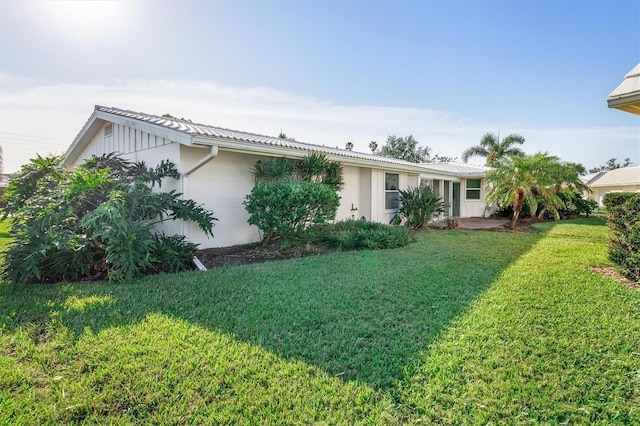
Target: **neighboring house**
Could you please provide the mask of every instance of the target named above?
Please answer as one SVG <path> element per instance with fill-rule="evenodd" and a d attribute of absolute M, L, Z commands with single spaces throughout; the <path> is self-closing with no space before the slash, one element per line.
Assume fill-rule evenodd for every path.
<path fill-rule="evenodd" d="M 424 183 L 430 184 L 445 200 L 448 215 L 467 217 L 484 215 L 484 174 L 488 168 L 455 164 L 417 164 L 395 159 L 220 128 L 196 123 L 186 120 L 152 115 L 115 108 L 97 106 L 65 154 L 65 166 L 71 168 L 92 156 L 115 152 L 132 161 L 143 161 L 151 167 L 167 159 L 176 165 L 182 177 L 176 182 L 167 182 L 162 189 L 174 189 L 213 211 L 218 220 L 214 229 L 215 239 L 209 239 L 193 224 L 177 222 L 165 225 L 165 233 L 180 233 L 202 248 L 228 246 L 259 241 L 261 237 L 258 229 L 248 224 L 248 215 L 242 203 L 245 197 L 254 187 L 254 178 L 250 171 L 257 161 L 269 157 L 304 158 L 313 150 L 326 154 L 329 160 L 341 162 L 343 168 L 344 186 L 340 193 L 341 203 L 335 219 L 358 218 L 388 223 L 398 209 L 398 190 Z"/>
<path fill-rule="evenodd" d="M 613 192 L 640 192 L 640 166 L 634 166 L 615 169 L 614 170 L 597 172 L 581 177 L 586 186 L 591 189 L 591 193 L 587 193 L 587 198 L 597 201 L 599 206 L 603 205 L 603 198 L 606 193 Z"/>
<path fill-rule="evenodd" d="M 638 64 L 626 75 L 623 81 L 608 97 L 607 102 L 609 107 L 618 109 L 638 115 L 640 115 L 640 64 Z"/>

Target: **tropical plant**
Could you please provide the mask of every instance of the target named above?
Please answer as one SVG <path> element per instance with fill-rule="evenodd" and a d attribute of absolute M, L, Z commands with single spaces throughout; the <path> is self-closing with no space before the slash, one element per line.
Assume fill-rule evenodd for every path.
<path fill-rule="evenodd" d="M 538 206 L 541 202 L 548 210 L 556 210 L 562 206 L 562 202 L 556 190 L 559 184 L 557 171 L 560 163 L 558 158 L 544 153 L 537 154 L 505 157 L 493 164 L 495 168 L 487 173 L 486 178 L 489 188 L 485 198 L 488 203 L 493 203 L 499 206 L 513 206 L 513 216 L 510 227 L 514 229 L 525 204 L 529 204 L 532 212 L 536 212 Z"/>
<path fill-rule="evenodd" d="M 349 141 L 345 143 L 345 149 L 349 151 L 352 151 L 354 147 L 354 146 L 353 142 L 349 142 Z"/>
<path fill-rule="evenodd" d="M 163 236 L 155 230 L 158 225 L 168 220 L 194 221 L 205 234 L 212 236 L 215 219 L 211 213 L 190 200 L 181 199 L 181 194 L 174 191 L 161 192 L 161 184 L 164 179 L 176 178 L 180 175 L 172 163 L 164 161 L 154 168 L 150 168 L 141 163 L 131 163 L 113 154 L 91 158 L 71 172 L 62 169 L 62 158 L 58 156 L 35 158 L 10 182 L 4 198 L 8 204 L 4 215 L 11 220 L 11 230 L 15 243 L 6 251 L 4 271 L 9 280 L 15 283 L 46 282 L 106 277 L 118 281 L 129 280 L 142 274 L 163 271 L 175 271 L 189 268 L 197 246 L 182 239 Z M 177 263 L 166 262 L 165 249 L 159 246 L 168 242 L 182 261 Z"/>
<path fill-rule="evenodd" d="M 367 249 L 371 250 L 380 249 L 390 249 L 405 246 L 409 243 L 410 237 L 407 228 L 391 226 L 376 222 L 370 222 L 363 220 L 357 220 L 349 219 L 330 224 L 316 225 L 310 230 L 314 232 L 318 241 L 327 245 L 330 247 L 342 250 L 356 250 Z"/>
<path fill-rule="evenodd" d="M 545 197 L 546 191 L 540 188 L 536 188 L 536 194 L 541 193 L 536 198 L 537 203 L 531 206 L 532 213 L 537 213 L 539 217 L 543 217 L 546 213 L 550 213 L 556 221 L 562 218 L 562 214 L 561 210 L 572 210 L 574 198 L 579 204 L 578 198 L 584 193 L 591 192 L 581 179 L 573 163 L 567 163 L 559 161 L 556 157 L 550 157 L 556 160 L 547 162 L 545 172 L 548 176 L 548 190 L 554 194 L 558 195 L 560 202 L 549 197 Z"/>
<path fill-rule="evenodd" d="M 380 151 L 380 156 L 395 158 L 415 163 L 419 163 L 430 162 L 431 148 L 427 147 L 421 147 L 412 135 L 404 137 L 398 137 L 394 135 L 389 135 L 385 144 Z"/>
<path fill-rule="evenodd" d="M 311 151 L 307 157 L 297 160 L 284 157 L 277 158 L 273 158 L 266 160 L 258 160 L 251 171 L 257 181 L 273 183 L 283 180 L 298 180 L 313 183 L 323 183 L 331 187 L 337 191 L 341 189 L 344 183 L 342 176 L 342 165 L 337 162 L 329 161 L 325 154 L 315 151 Z"/>
<path fill-rule="evenodd" d="M 491 166 L 498 160 L 504 157 L 520 155 L 524 153 L 518 148 L 513 146 L 516 144 L 522 144 L 525 142 L 525 138 L 518 134 L 511 134 L 500 141 L 498 136 L 492 133 L 486 133 L 482 138 L 479 145 L 473 146 L 464 151 L 462 155 L 462 160 L 466 163 L 472 156 L 479 156 L 486 157 L 486 165 Z"/>
<path fill-rule="evenodd" d="M 378 148 L 378 143 L 375 141 L 371 141 L 368 146 L 370 147 L 368 148 L 372 151 L 372 155 L 373 153 L 374 155 Z"/>
<path fill-rule="evenodd" d="M 399 190 L 400 209 L 398 213 L 401 218 L 405 220 L 405 225 L 411 228 L 418 229 L 423 228 L 431 219 L 435 214 L 444 212 L 444 201 L 429 186 L 424 185 L 417 187 L 409 187 L 405 190 Z"/>

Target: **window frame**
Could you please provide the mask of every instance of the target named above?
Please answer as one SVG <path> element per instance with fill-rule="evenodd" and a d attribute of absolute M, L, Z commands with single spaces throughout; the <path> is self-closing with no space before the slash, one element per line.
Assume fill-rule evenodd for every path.
<path fill-rule="evenodd" d="M 384 177 L 384 197 L 385 211 L 390 212 L 394 211 L 398 211 L 400 207 L 399 195 L 400 181 L 400 174 L 391 172 L 385 172 Z M 387 208 L 387 198 L 388 194 L 395 194 L 395 203 L 396 207 Z M 396 176 L 396 189 L 388 188 L 388 176 Z"/>
<path fill-rule="evenodd" d="M 482 201 L 482 178 L 467 178 L 465 182 L 465 200 L 470 201 Z M 478 181 L 478 187 L 470 187 L 469 185 L 470 181 Z M 473 193 L 477 193 L 477 198 L 473 197 L 469 197 L 470 191 Z"/>

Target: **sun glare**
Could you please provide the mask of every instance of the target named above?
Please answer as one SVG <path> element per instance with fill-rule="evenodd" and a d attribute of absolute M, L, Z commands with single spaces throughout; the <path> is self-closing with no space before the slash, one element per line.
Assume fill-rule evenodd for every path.
<path fill-rule="evenodd" d="M 41 1 L 36 3 L 38 9 L 45 24 L 48 28 L 61 36 L 72 38 L 79 41 L 83 40 L 90 41 L 108 35 L 117 35 L 122 29 L 127 27 L 126 23 L 129 19 L 131 12 L 129 6 L 134 2 L 118 0 L 66 0 L 64 1 Z"/>

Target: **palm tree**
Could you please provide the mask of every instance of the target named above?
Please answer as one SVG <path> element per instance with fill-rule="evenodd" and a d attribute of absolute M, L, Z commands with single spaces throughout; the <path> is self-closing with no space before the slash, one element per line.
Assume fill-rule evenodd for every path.
<path fill-rule="evenodd" d="M 375 153 L 378 148 L 378 143 L 375 141 L 371 141 L 368 146 L 369 148 L 372 152 L 372 154 L 376 154 Z"/>
<path fill-rule="evenodd" d="M 466 150 L 462 155 L 462 160 L 466 163 L 470 157 L 477 156 L 482 156 L 486 157 L 486 165 L 491 166 L 498 160 L 504 157 L 522 155 L 523 151 L 513 145 L 518 144 L 522 145 L 525 141 L 525 138 L 518 134 L 511 134 L 500 141 L 498 136 L 492 133 L 486 133 L 482 138 L 479 145 L 473 146 Z"/>
<path fill-rule="evenodd" d="M 505 157 L 494 162 L 494 169 L 487 173 L 486 179 L 490 189 L 485 197 L 487 202 L 503 206 L 513 206 L 514 214 L 510 225 L 511 229 L 515 229 L 516 224 L 525 204 L 528 203 L 533 212 L 541 202 L 547 209 L 557 209 L 563 205 L 562 201 L 555 190 L 561 185 L 559 171 L 564 167 L 557 157 L 551 156 L 546 153 L 538 153 L 530 156 L 525 155 Z"/>
<path fill-rule="evenodd" d="M 349 151 L 352 151 L 354 147 L 354 144 L 352 142 L 348 141 L 345 145 L 345 149 Z"/>

